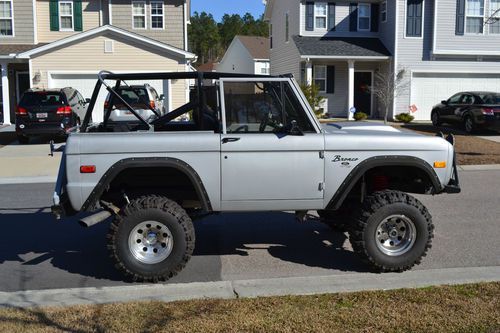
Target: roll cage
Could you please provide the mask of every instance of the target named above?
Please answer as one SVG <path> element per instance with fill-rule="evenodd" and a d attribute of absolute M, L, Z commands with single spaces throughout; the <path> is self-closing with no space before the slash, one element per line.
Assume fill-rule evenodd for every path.
<path fill-rule="evenodd" d="M 83 121 L 79 131 L 86 132 L 88 129 L 100 90 L 104 86 L 110 95 L 110 101 L 104 112 L 103 126 L 106 127 L 115 101 L 122 103 L 138 120 L 141 124 L 151 131 L 183 115 L 192 111 L 194 122 L 198 125 L 200 130 L 208 129 L 207 119 L 204 116 L 209 109 L 204 87 L 213 85 L 208 85 L 205 81 L 212 80 L 218 80 L 226 78 L 246 78 L 259 79 L 282 78 L 291 77 L 291 75 L 276 76 L 209 72 L 177 72 L 163 73 L 159 72 L 155 73 L 129 73 L 119 74 L 106 71 L 101 71 L 98 75 L 98 79 L 96 84 Z M 149 122 L 140 115 L 117 91 L 123 84 L 133 90 L 131 86 L 127 84 L 126 80 L 195 80 L 194 89 L 195 93 L 191 94 L 191 98 L 189 102 L 162 116 L 152 120 Z M 140 102 L 158 116 L 158 114 L 147 101 L 141 98 Z M 105 81 L 114 81 L 114 85 L 110 84 Z"/>

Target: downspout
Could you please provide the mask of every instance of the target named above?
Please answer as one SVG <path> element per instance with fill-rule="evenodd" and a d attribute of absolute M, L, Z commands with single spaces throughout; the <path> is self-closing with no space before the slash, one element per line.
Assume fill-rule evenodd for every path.
<path fill-rule="evenodd" d="M 394 79 L 395 81 L 397 77 L 398 67 L 398 53 L 399 25 L 399 0 L 395 0 L 395 31 L 394 52 Z M 395 91 L 394 93 L 393 102 L 392 119 L 393 121 L 396 111 L 397 99 Z"/>

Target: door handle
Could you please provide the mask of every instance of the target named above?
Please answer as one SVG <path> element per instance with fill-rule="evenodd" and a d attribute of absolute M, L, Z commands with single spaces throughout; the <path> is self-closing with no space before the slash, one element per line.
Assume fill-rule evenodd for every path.
<path fill-rule="evenodd" d="M 223 138 L 222 140 L 222 144 L 228 143 L 231 142 L 235 142 L 240 140 L 240 138 L 236 138 L 235 137 L 231 138 Z"/>

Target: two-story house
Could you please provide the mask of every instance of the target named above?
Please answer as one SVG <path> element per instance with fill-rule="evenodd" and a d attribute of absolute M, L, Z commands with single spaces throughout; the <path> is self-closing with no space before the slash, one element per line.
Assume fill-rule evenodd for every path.
<path fill-rule="evenodd" d="M 429 120 L 432 106 L 460 91 L 473 90 L 500 91 L 500 20 L 491 17 L 500 8 L 500 0 L 365 0 L 361 2 L 267 0 L 265 18 L 270 22 L 271 44 L 271 74 L 291 73 L 302 82 L 316 83 L 328 101 L 328 112 L 335 116 L 348 117 L 353 107 L 374 117 L 382 116 L 382 108 L 374 96 L 375 83 L 374 77 L 377 72 L 386 73 L 393 69 L 393 74 L 405 69 L 405 80 L 391 108 L 391 116 L 411 110 L 417 120 Z"/>
<path fill-rule="evenodd" d="M 195 55 L 187 51 L 187 26 L 189 22 L 190 0 L 0 0 L 0 63 L 1 69 L 0 108 L 3 112 L 3 123 L 13 123 L 16 106 L 23 91 L 29 88 L 58 88 L 70 86 L 80 91 L 84 97 L 90 97 L 97 78 L 96 74 L 101 70 L 120 72 L 188 71 Z M 149 82 L 156 88 L 159 94 L 164 94 L 169 108 L 183 105 L 188 97 L 188 88 L 184 82 L 178 81 L 168 82 Z M 102 91 L 96 106 L 101 112 L 106 92 Z"/>

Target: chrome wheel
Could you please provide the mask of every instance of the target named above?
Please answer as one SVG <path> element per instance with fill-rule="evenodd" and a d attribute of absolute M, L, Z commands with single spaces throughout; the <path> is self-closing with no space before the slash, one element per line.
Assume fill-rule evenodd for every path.
<path fill-rule="evenodd" d="M 171 254 L 173 247 L 173 238 L 169 229 L 162 223 L 154 221 L 145 221 L 135 226 L 130 233 L 128 242 L 129 250 L 138 261 L 147 264 L 156 264 L 163 261 Z"/>
<path fill-rule="evenodd" d="M 415 225 L 411 219 L 403 215 L 391 215 L 383 220 L 377 227 L 375 236 L 378 249 L 388 256 L 399 256 L 409 251 L 414 245 L 416 238 L 416 229 Z"/>

